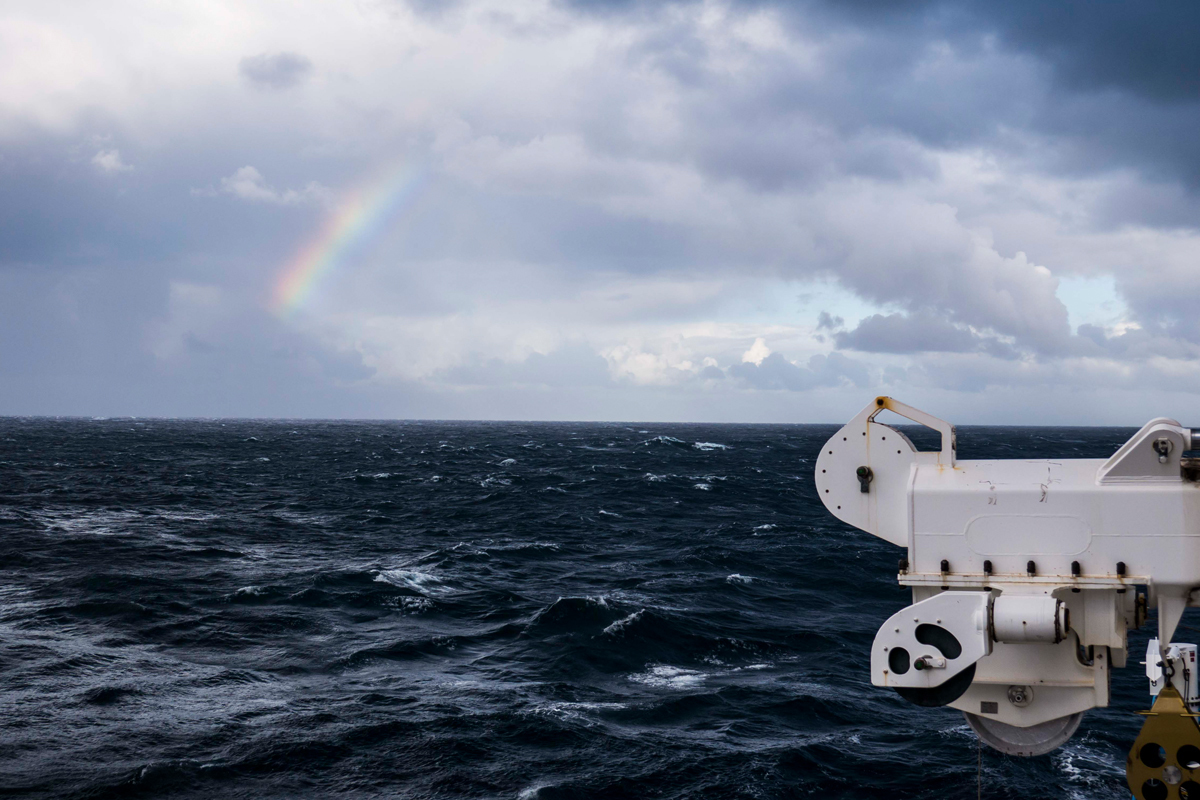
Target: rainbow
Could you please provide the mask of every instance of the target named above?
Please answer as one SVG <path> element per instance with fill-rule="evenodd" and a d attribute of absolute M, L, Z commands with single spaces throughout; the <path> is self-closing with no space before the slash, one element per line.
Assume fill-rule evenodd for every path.
<path fill-rule="evenodd" d="M 344 265 L 370 241 L 384 230 L 388 221 L 415 197 L 424 180 L 424 174 L 406 164 L 384 171 L 382 176 L 366 181 L 347 194 L 325 221 L 321 229 L 279 272 L 272 289 L 269 306 L 278 315 L 287 315 L 304 306 L 313 296 L 322 279 L 339 267 Z"/>

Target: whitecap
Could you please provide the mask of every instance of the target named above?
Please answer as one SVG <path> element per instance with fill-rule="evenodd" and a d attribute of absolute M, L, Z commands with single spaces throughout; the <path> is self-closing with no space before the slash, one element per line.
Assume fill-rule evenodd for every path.
<path fill-rule="evenodd" d="M 722 450 L 733 449 L 729 446 L 721 443 L 705 442 L 694 442 L 692 447 L 701 451 Z"/>
<path fill-rule="evenodd" d="M 533 550 L 543 550 L 558 551 L 561 547 L 558 543 L 537 541 L 531 542 L 512 542 L 496 545 L 489 545 L 479 552 L 492 552 Z"/>
<path fill-rule="evenodd" d="M 377 582 L 388 583 L 398 587 L 411 589 L 422 593 L 439 594 L 449 591 L 441 579 L 431 574 L 414 570 L 394 569 L 380 571 L 373 580 Z"/>
<path fill-rule="evenodd" d="M 605 710 L 618 710 L 626 708 L 626 704 L 614 702 L 553 702 L 539 705 L 533 709 L 533 714 L 549 715 L 585 723 L 596 724 L 595 720 L 585 712 Z M 520 798 L 537 797 L 537 790 L 533 789 L 521 793 Z"/>
<path fill-rule="evenodd" d="M 656 443 L 665 444 L 687 444 L 682 440 L 674 437 L 663 435 L 659 435 L 641 443 L 644 445 L 648 445 Z"/>
<path fill-rule="evenodd" d="M 508 486 L 512 484 L 511 479 L 494 477 L 495 476 L 490 476 L 479 483 L 482 488 L 489 488 L 495 486 Z"/>
<path fill-rule="evenodd" d="M 258 457 L 255 461 L 262 462 L 270 462 L 271 459 L 268 457 Z"/>
<path fill-rule="evenodd" d="M 775 530 L 778 526 L 774 524 L 765 524 L 756 526 L 752 529 L 755 531 L 766 531 Z"/>
<path fill-rule="evenodd" d="M 242 587 L 236 590 L 235 595 L 246 596 L 262 596 L 267 590 L 263 587 L 251 585 L 249 586 Z"/>
<path fill-rule="evenodd" d="M 514 465 L 517 463 L 515 459 L 511 458 L 506 458 L 499 462 L 499 466 L 505 467 Z"/>
<path fill-rule="evenodd" d="M 712 489 L 711 484 L 705 483 L 697 483 L 693 485 L 694 490 L 695 489 L 707 491 Z"/>
<path fill-rule="evenodd" d="M 601 509 L 598 512 L 600 515 L 611 516 L 619 518 L 623 515 L 613 512 L 609 512 L 605 510 Z"/>
<path fill-rule="evenodd" d="M 727 583 L 734 584 L 748 584 L 752 583 L 754 579 L 751 577 L 735 573 L 730 575 L 725 579 Z"/>
<path fill-rule="evenodd" d="M 648 472 L 644 474 L 643 478 L 648 481 L 653 482 L 660 482 L 666 480 L 668 476 L 664 474 L 665 475 L 658 475 Z"/>
<path fill-rule="evenodd" d="M 602 634 L 615 635 L 621 633 L 629 626 L 640 620 L 644 613 L 645 609 L 641 609 L 628 615 L 627 616 L 612 623 L 604 628 Z"/>
<path fill-rule="evenodd" d="M 650 668 L 647 672 L 632 675 L 628 678 L 632 681 L 657 688 L 682 689 L 693 688 L 703 683 L 707 675 L 701 671 L 684 668 L 661 665 Z"/>

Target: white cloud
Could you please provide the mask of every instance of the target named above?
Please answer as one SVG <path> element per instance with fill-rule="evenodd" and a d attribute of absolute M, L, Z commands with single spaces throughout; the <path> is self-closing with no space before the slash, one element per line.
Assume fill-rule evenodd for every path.
<path fill-rule="evenodd" d="M 113 174 L 128 171 L 134 168 L 130 165 L 126 164 L 122 159 L 120 152 L 116 149 L 111 149 L 107 150 L 102 150 L 96 153 L 90 161 L 97 169 L 106 174 Z"/>
<path fill-rule="evenodd" d="M 244 200 L 282 205 L 294 205 L 313 202 L 322 203 L 328 202 L 332 195 L 329 189 L 316 182 L 310 182 L 301 190 L 279 190 L 269 185 L 262 174 L 255 167 L 247 165 L 238 169 L 231 175 L 220 179 L 220 193 L 228 194 Z M 210 187 L 206 189 L 192 189 L 194 195 L 215 196 L 218 192 Z"/>
<path fill-rule="evenodd" d="M 757 366 L 761 365 L 763 360 L 771 354 L 771 350 L 766 344 L 764 339 L 760 337 L 755 339 L 752 345 L 742 356 L 741 361 L 744 363 L 752 363 Z"/>

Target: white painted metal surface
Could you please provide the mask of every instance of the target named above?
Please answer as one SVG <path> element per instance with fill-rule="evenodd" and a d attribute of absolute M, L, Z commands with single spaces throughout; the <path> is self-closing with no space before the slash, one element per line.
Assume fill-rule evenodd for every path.
<path fill-rule="evenodd" d="M 894 615 L 881 627 L 874 640 L 871 656 L 872 681 L 877 685 L 894 687 L 930 688 L 941 684 L 966 669 L 991 652 L 991 639 L 988 629 L 989 598 L 985 592 L 944 592 L 908 607 Z M 934 644 L 947 632 L 952 632 L 959 645 L 957 652 L 945 652 Z"/>
<path fill-rule="evenodd" d="M 992 634 L 998 642 L 1012 643 L 1033 642 L 1058 643 L 1066 637 L 1070 625 L 1065 604 L 1061 600 L 1045 595 L 1006 595 L 996 597 L 992 605 Z"/>
<path fill-rule="evenodd" d="M 953 425 L 886 397 L 879 397 L 828 440 L 816 463 L 816 487 L 825 505 L 838 518 L 903 548 L 899 581 L 912 588 L 914 605 L 890 618 L 878 634 L 871 657 L 873 682 L 883 686 L 938 686 L 962 671 L 964 659 L 976 656 L 974 681 L 951 705 L 983 720 L 975 729 L 999 731 L 1040 726 L 1042 747 L 1073 731 L 1079 712 L 1109 703 L 1109 667 L 1126 665 L 1126 629 L 1141 625 L 1147 604 L 1158 605 L 1160 642 L 1169 642 L 1181 615 L 1200 583 L 1200 487 L 1194 477 L 1200 466 L 1183 457 L 1192 447 L 1192 431 L 1167 418 L 1149 422 L 1109 459 L 959 460 Z M 896 624 L 922 616 L 943 595 L 974 596 L 976 601 L 945 600 L 944 625 L 960 643 L 965 654 L 938 667 L 902 678 L 885 670 L 888 648 L 902 646 L 925 655 L 912 623 Z M 875 419 L 887 410 L 939 432 L 939 449 L 919 452 L 902 432 Z M 987 644 L 981 643 L 977 615 L 985 608 Z M 1016 752 L 1038 748 L 1026 743 L 1013 743 Z"/>
<path fill-rule="evenodd" d="M 1145 662 L 1147 677 L 1150 683 L 1150 695 L 1156 698 L 1168 681 L 1176 690 L 1192 712 L 1196 712 L 1200 705 L 1200 680 L 1197 675 L 1197 646 L 1193 644 L 1180 644 L 1172 643 L 1160 653 L 1159 642 L 1156 638 L 1148 642 Z"/>

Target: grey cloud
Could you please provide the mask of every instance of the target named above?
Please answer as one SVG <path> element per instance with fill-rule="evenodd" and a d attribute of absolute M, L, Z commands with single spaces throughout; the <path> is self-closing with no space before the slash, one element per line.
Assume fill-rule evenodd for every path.
<path fill-rule="evenodd" d="M 611 384 L 607 361 L 593 350 L 583 345 L 573 345 L 545 354 L 535 352 L 518 362 L 508 362 L 492 358 L 473 357 L 467 363 L 439 372 L 437 380 L 446 384 L 468 386 L 593 387 Z"/>
<path fill-rule="evenodd" d="M 288 52 L 273 53 L 244 57 L 239 63 L 239 74 L 254 87 L 276 90 L 283 90 L 297 86 L 309 76 L 313 67 L 311 60 L 300 54 Z"/>
<path fill-rule="evenodd" d="M 1079 88 L 1117 88 L 1156 100 L 1195 102 L 1200 92 L 1200 6 L 1186 0 L 1154 0 L 1136 3 L 1110 2 L 1086 4 L 1046 4 L 1028 0 L 1009 3 L 978 3 L 970 7 L 981 16 L 981 24 L 993 24 L 1009 43 L 1052 63 L 1063 81 Z"/>
<path fill-rule="evenodd" d="M 906 354 L 924 352 L 986 352 L 996 357 L 1013 358 L 1018 354 L 1011 346 L 993 337 L 982 336 L 968 329 L 955 325 L 943 318 L 926 313 L 912 315 L 894 314 L 884 315 L 876 314 L 863 319 L 854 330 L 835 333 L 834 338 L 838 347 L 866 352 Z"/>
<path fill-rule="evenodd" d="M 1159 358 L 1182 360 L 1200 359 L 1200 343 L 1194 337 L 1194 331 L 1188 331 L 1134 328 L 1110 336 L 1102 327 L 1090 324 L 1083 324 L 1078 327 L 1075 351 L 1078 355 L 1107 357 L 1127 362 L 1144 362 Z"/>
<path fill-rule="evenodd" d="M 844 326 L 845 320 L 841 317 L 832 315 L 827 311 L 823 310 L 818 315 L 817 330 L 826 329 L 833 331 Z"/>
<path fill-rule="evenodd" d="M 1195 45 L 1200 36 L 1200 8 L 1187 0 L 1152 0 L 1142 3 L 1109 2 L 1086 4 L 1062 3 L 1049 6 L 1035 0 L 994 3 L 977 0 L 901 0 L 893 3 L 876 0 L 819 0 L 815 2 L 786 2 L 782 0 L 742 0 L 737 4 L 748 10 L 775 8 L 801 24 L 816 17 L 826 23 L 907 38 L 922 36 L 962 40 L 979 39 L 988 34 L 998 34 L 1006 44 L 1050 63 L 1066 85 L 1087 89 L 1114 88 L 1165 101 L 1194 101 L 1200 90 L 1200 51 Z M 626 13 L 636 9 L 644 13 L 658 5 L 648 0 L 568 0 L 568 6 L 593 12 Z"/>
<path fill-rule="evenodd" d="M 730 366 L 727 372 L 755 389 L 806 391 L 814 388 L 839 386 L 848 383 L 858 387 L 866 387 L 870 381 L 866 366 L 837 352 L 827 355 L 813 355 L 805 367 L 795 365 L 778 353 L 771 353 L 758 364 L 744 362 Z"/>
<path fill-rule="evenodd" d="M 1072 4 L 1057 4 L 1052 10 L 1031 0 L 1008 3 L 930 0 L 897 3 L 745 0 L 733 6 L 751 12 L 770 8 L 789 21 L 797 37 L 821 40 L 828 67 L 814 81 L 785 56 L 759 58 L 748 75 L 738 77 L 706 69 L 706 49 L 699 29 L 667 19 L 683 3 L 583 0 L 567 5 L 591 14 L 623 14 L 656 21 L 660 31 L 641 45 L 648 62 L 688 85 L 706 86 L 692 110 L 706 135 L 697 145 L 700 158 L 713 173 L 738 174 L 765 187 L 819 181 L 832 174 L 915 177 L 937 170 L 904 142 L 905 136 L 940 149 L 978 143 L 1063 173 L 1092 173 L 1127 165 L 1200 186 L 1200 141 L 1187 133 L 1200 125 L 1200 9 L 1187 2 Z M 1030 132 L 1053 143 L 1031 140 Z"/>
<path fill-rule="evenodd" d="M 162 316 L 169 281 L 212 285 L 257 304 L 284 265 L 324 224 L 324 209 L 296 202 L 309 182 L 349 188 L 399 152 L 430 169 L 428 187 L 327 279 L 328 306 L 313 315 L 346 342 L 372 324 L 517 316 L 539 331 L 518 343 L 557 341 L 601 316 L 581 298 L 581 285 L 600 297 L 606 281 L 625 290 L 652 275 L 735 284 L 753 294 L 757 282 L 830 278 L 868 302 L 905 313 L 870 317 L 839 340 L 846 348 L 917 356 L 906 361 L 973 364 L 965 373 L 1018 383 L 1026 378 L 999 332 L 1053 381 L 1100 380 L 1090 373 L 1053 370 L 1059 359 L 1081 356 L 1129 364 L 1152 357 L 1195 359 L 1200 333 L 1190 299 L 1196 261 L 1181 259 L 1166 272 L 1153 253 L 1115 268 L 1122 295 L 1143 329 L 1110 336 L 1085 326 L 1073 337 L 1050 275 L 1072 272 L 1025 242 L 1047 230 L 1118 231 L 1133 224 L 1187 238 L 1195 230 L 1200 154 L 1197 72 L 1177 40 L 1197 38 L 1186 19 L 1167 36 L 1131 22 L 1128 43 L 1104 38 L 1138 10 L 1093 8 L 1071 25 L 1037 25 L 1042 6 L 991 7 L 967 2 L 741 4 L 745 10 L 777 9 L 790 27 L 779 42 L 761 47 L 700 23 L 696 4 L 587 3 L 590 26 L 617 12 L 622 34 L 575 66 L 560 84 L 547 68 L 533 92 L 513 91 L 530 59 L 505 60 L 572 26 L 491 42 L 505 80 L 485 99 L 450 74 L 412 105 L 349 64 L 321 63 L 323 72 L 345 69 L 346 83 L 266 98 L 240 94 L 237 114 L 216 113 L 208 83 L 226 81 L 237 52 L 180 85 L 173 101 L 128 113 L 122 92 L 98 93 L 71 134 L 15 125 L 0 157 L 0 273 L 4 274 L 0 383 L 4 411 L 66 398 L 146 398 L 135 410 L 257 409 L 272 413 L 406 413 L 408 396 L 422 394 L 433 411 L 471 395 L 456 414 L 496 414 L 489 398 L 514 385 L 511 409 L 548 388 L 585 386 L 571 397 L 640 398 L 633 382 L 609 382 L 595 353 L 561 351 L 514 364 L 490 358 L 511 343 L 447 341 L 444 361 L 482 352 L 431 380 L 473 389 L 432 394 L 412 381 L 390 378 L 400 401 L 378 405 L 363 358 L 309 334 L 288 339 L 307 322 L 240 312 L 230 326 L 247 344 L 180 322 L 169 359 L 153 359 L 140 336 Z M 869 386 L 867 368 L 838 353 L 798 367 L 775 355 L 761 364 L 702 369 L 697 379 L 654 390 L 664 397 L 756 387 L 792 388 Z M 440 139 L 447 118 L 467 141 L 495 141 L 499 155 L 559 131 L 580 145 L 547 167 L 531 160 L 501 182 L 483 159 L 459 173 L 450 168 L 456 145 Z M 612 302 L 606 330 L 717 322 L 743 323 L 711 297 L 684 293 L 674 306 L 648 292 L 646 302 Z M 284 89 L 314 76 L 306 57 L 278 52 L 243 59 L 240 76 L 255 88 Z M 1061 178 L 1076 197 L 1116 170 L 1131 176 L 1113 196 L 1063 211 L 1037 184 Z M 978 157 L 995 173 L 998 189 L 980 189 L 974 210 L 955 195 L 974 175 L 952 174 L 956 163 Z M 981 242 L 992 216 L 1017 213 L 1035 219 Z M 212 202 L 188 193 L 207 184 L 259 203 Z M 431 11 L 416 22 L 457 27 L 473 10 L 462 2 L 448 18 Z M 477 35 L 465 29 L 430 46 L 453 64 L 455 43 Z M 887 366 L 884 379 L 916 381 L 921 370 Z M 826 337 L 840 330 L 829 313 L 814 321 Z M 1134 62 L 1151 45 L 1165 48 L 1161 61 Z M 687 355 L 737 358 L 719 345 Z M 1117 66 L 1086 70 L 1109 49 Z M 399 333 L 379 349 L 411 347 Z M 1075 269 L 1088 269 L 1088 252 L 1075 252 Z M 263 172 L 229 174 L 246 163 Z M 785 320 L 810 331 L 814 320 Z"/>

